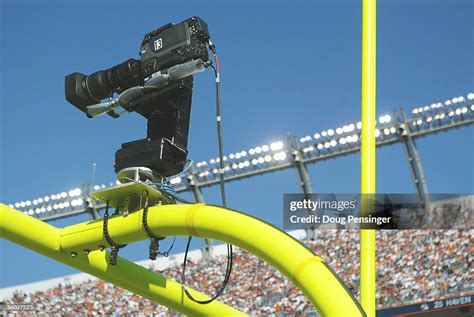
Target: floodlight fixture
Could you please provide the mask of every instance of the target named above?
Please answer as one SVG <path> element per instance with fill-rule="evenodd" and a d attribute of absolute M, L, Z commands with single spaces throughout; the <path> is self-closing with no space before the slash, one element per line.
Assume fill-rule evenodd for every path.
<path fill-rule="evenodd" d="M 284 145 L 282 141 L 279 141 L 271 143 L 270 147 L 272 151 L 277 151 L 283 149 Z"/>
<path fill-rule="evenodd" d="M 277 161 L 281 161 L 285 160 L 287 156 L 286 152 L 282 151 L 280 152 L 278 152 L 274 154 L 274 159 Z"/>

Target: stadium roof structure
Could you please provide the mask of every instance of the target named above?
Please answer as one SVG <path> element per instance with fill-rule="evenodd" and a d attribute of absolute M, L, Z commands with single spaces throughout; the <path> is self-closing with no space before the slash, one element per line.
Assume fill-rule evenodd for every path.
<path fill-rule="evenodd" d="M 299 170 L 299 166 L 303 166 L 337 158 L 359 152 L 362 123 L 358 121 L 320 131 L 297 138 L 293 137 L 286 140 L 278 140 L 274 142 L 231 153 L 224 157 L 225 165 L 225 182 L 231 182 L 292 168 Z M 376 146 L 382 147 L 400 143 L 407 143 L 406 132 L 414 142 L 418 138 L 433 136 L 439 133 L 472 125 L 474 121 L 474 91 L 465 96 L 457 96 L 442 102 L 436 102 L 413 108 L 410 117 L 402 110 L 379 116 L 375 130 Z M 84 213 L 90 213 L 98 219 L 98 211 L 105 209 L 105 204 L 90 197 L 90 192 L 116 185 L 115 181 L 108 184 L 85 184 L 77 188 L 45 196 L 10 203 L 9 206 L 41 220 L 48 221 L 72 216 Z M 187 191 L 191 191 L 198 202 L 204 202 L 201 189 L 219 184 L 218 170 L 219 158 L 212 158 L 208 160 L 198 162 L 188 173 L 172 180 L 170 185 L 179 193 Z M 411 157 L 407 156 L 408 162 Z"/>

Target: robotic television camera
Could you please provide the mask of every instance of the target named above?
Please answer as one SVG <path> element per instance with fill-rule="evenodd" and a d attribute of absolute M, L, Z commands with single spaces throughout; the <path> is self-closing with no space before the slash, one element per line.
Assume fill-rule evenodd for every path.
<path fill-rule="evenodd" d="M 178 24 L 169 23 L 145 35 L 140 48 L 140 60 L 130 59 L 109 69 L 98 71 L 90 75 L 86 75 L 76 72 L 65 77 L 65 94 L 68 101 L 90 118 L 105 114 L 118 118 L 122 113 L 136 112 L 147 119 L 147 138 L 122 144 L 121 148 L 115 153 L 115 169 L 119 180 L 129 178 L 137 180 L 152 179 L 163 179 L 182 171 L 186 162 L 188 134 L 190 119 L 193 83 L 193 75 L 211 65 L 209 50 L 215 52 L 214 47 L 211 43 L 207 25 L 201 18 L 194 16 Z M 120 107 L 123 111 L 117 112 Z"/>
<path fill-rule="evenodd" d="M 115 208 L 116 213 L 126 214 L 142 209 L 142 224 L 150 241 L 149 258 L 153 260 L 160 254 L 167 255 L 173 246 L 165 253 L 159 253 L 159 241 L 165 238 L 156 235 L 150 230 L 147 219 L 148 207 L 160 204 L 169 204 L 181 200 L 174 193 L 168 182 L 184 170 L 187 162 L 187 147 L 191 108 L 193 84 L 193 75 L 204 70 L 209 66 L 213 67 L 216 78 L 216 110 L 219 146 L 222 200 L 225 207 L 222 143 L 222 133 L 220 107 L 220 89 L 219 64 L 216 50 L 210 39 L 207 25 L 201 18 L 194 16 L 178 24 L 167 24 L 145 35 L 140 47 L 140 60 L 130 59 L 116 66 L 87 75 L 76 72 L 65 77 L 65 94 L 67 100 L 90 118 L 106 114 L 118 119 L 123 113 L 136 112 L 147 119 L 147 138 L 122 144 L 121 148 L 115 153 L 115 170 L 119 184 L 109 188 L 101 189 L 90 194 L 93 198 L 106 202 L 103 224 L 103 232 L 106 242 L 111 246 L 110 265 L 116 265 L 119 250 L 124 247 L 113 240 L 108 229 L 109 206 Z M 195 300 L 185 288 L 185 293 L 191 300 L 203 304 L 211 302 L 223 292 L 231 273 L 232 247 L 228 245 L 229 260 L 224 283 L 213 298 L 203 301 Z M 211 63 L 209 51 L 214 55 L 215 65 Z M 186 255 L 191 241 L 189 237 L 187 245 Z M 98 246 L 102 251 L 106 246 Z M 183 270 L 183 285 L 184 281 L 184 263 Z"/>

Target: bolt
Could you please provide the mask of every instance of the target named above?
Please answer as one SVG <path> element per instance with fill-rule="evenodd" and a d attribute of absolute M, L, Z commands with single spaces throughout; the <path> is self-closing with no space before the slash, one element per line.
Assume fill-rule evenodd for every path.
<path fill-rule="evenodd" d="M 78 255 L 76 252 L 71 252 L 71 257 L 74 258 Z"/>

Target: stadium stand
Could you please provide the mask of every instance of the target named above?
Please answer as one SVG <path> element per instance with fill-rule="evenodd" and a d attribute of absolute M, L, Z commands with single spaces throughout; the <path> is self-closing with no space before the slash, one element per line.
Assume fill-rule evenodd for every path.
<path fill-rule="evenodd" d="M 473 294 L 474 284 L 470 278 L 473 274 L 473 230 L 402 230 L 398 231 L 377 231 L 377 308 L 391 307 L 426 301 L 431 301 L 456 295 Z M 16 291 L 2 302 L 7 303 L 32 303 L 38 312 L 64 316 L 92 316 L 104 314 L 114 316 L 132 315 L 141 316 L 173 316 L 174 312 L 130 292 L 96 279 L 62 283 L 48 289 L 31 292 Z M 221 301 L 254 316 L 317 316 L 315 310 L 300 291 L 289 281 L 277 271 L 257 257 L 237 248 L 235 255 L 234 267 L 231 279 Z M 306 244 L 324 258 L 343 279 L 353 293 L 358 297 L 359 279 L 359 236 L 356 230 L 319 230 L 314 241 L 309 241 L 300 236 Z M 187 285 L 205 293 L 218 287 L 224 274 L 226 257 L 220 251 L 217 255 L 207 260 L 201 259 L 195 253 L 189 261 L 187 271 Z M 181 280 L 181 269 L 179 258 L 176 254 L 169 266 L 154 265 L 149 261 L 141 262 L 149 268 L 175 280 Z"/>

